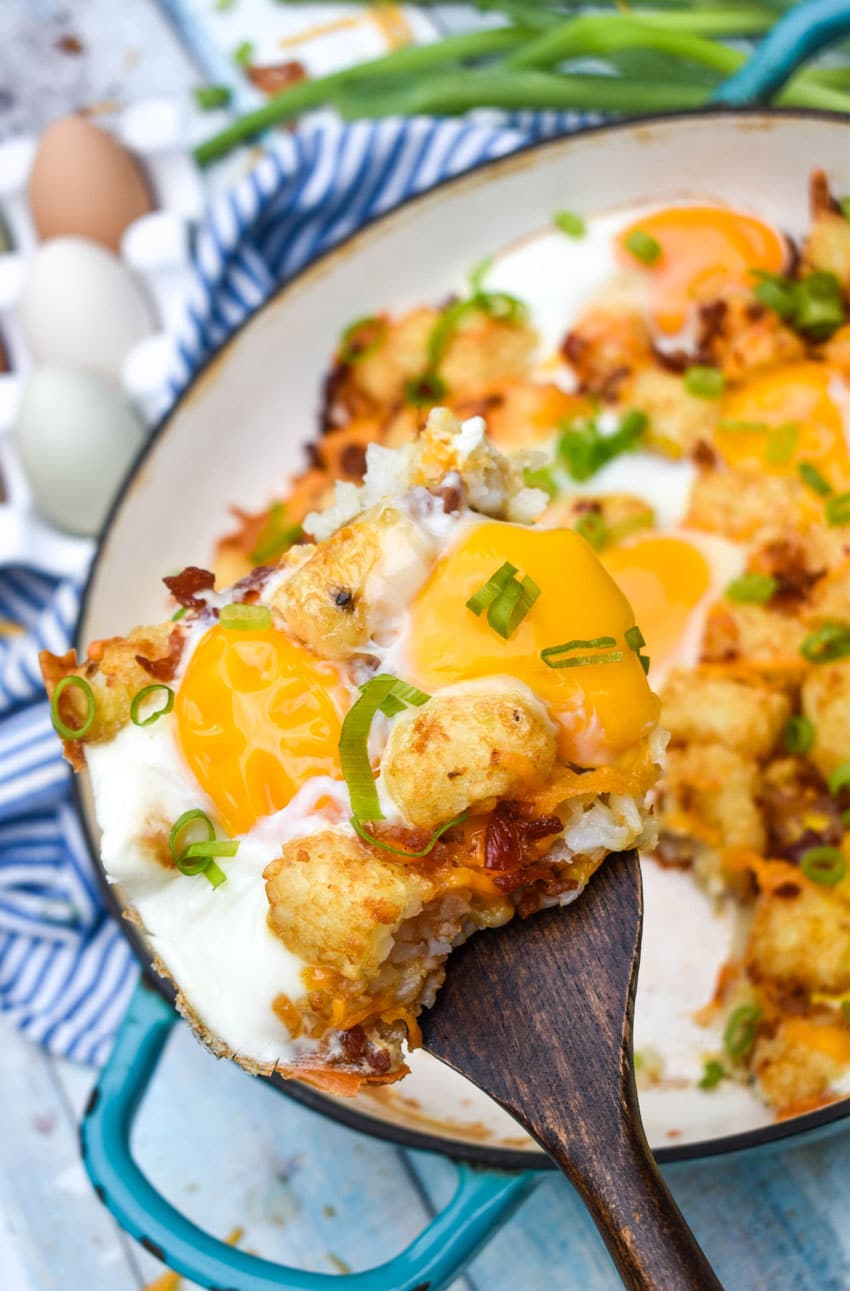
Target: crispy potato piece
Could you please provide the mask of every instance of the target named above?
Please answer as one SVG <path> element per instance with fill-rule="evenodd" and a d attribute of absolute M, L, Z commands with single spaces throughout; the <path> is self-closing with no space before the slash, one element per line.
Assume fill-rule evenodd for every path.
<path fill-rule="evenodd" d="M 774 747 L 790 715 L 790 703 L 786 695 L 758 685 L 727 678 L 679 669 L 670 673 L 662 691 L 661 725 L 669 730 L 674 740 L 721 744 L 750 758 L 760 759 L 766 757 Z"/>
<path fill-rule="evenodd" d="M 825 1021 L 820 1023 L 807 1019 L 790 1019 L 780 1024 L 775 1036 L 758 1038 L 754 1049 L 752 1065 L 764 1097 L 780 1111 L 818 1102 L 828 1096 L 832 1087 L 847 1072 L 847 1063 L 841 1059 L 842 1046 L 830 1042 L 841 1037 L 836 1034 L 836 1024 Z"/>
<path fill-rule="evenodd" d="M 451 341 L 439 366 L 439 372 L 452 399 L 473 398 L 507 381 L 521 377 L 528 372 L 537 342 L 537 334 L 529 324 L 501 322 L 475 309 L 463 317 L 461 325 Z"/>
<path fill-rule="evenodd" d="M 798 664 L 802 670 L 803 662 L 798 650 L 809 630 L 807 623 L 798 615 L 781 612 L 762 605 L 721 602 L 712 608 L 707 620 L 702 650 L 703 662 L 722 662 L 741 658 L 752 664 Z"/>
<path fill-rule="evenodd" d="M 718 400 L 696 397 L 688 392 L 680 376 L 653 365 L 641 368 L 622 384 L 621 395 L 624 402 L 648 415 L 649 423 L 645 436 L 646 444 L 671 457 L 678 458 L 688 456 L 702 443 L 709 443 L 718 417 Z"/>
<path fill-rule="evenodd" d="M 389 955 L 401 924 L 417 915 L 436 892 L 435 883 L 416 868 L 388 855 L 378 856 L 354 838 L 335 831 L 324 831 L 286 844 L 280 857 L 271 862 L 264 873 L 271 926 L 290 950 L 310 964 L 331 967 L 353 982 L 366 987 Z"/>
<path fill-rule="evenodd" d="M 584 392 L 608 399 L 615 398 L 622 384 L 633 371 L 654 360 L 650 331 L 643 313 L 634 307 L 628 299 L 620 299 L 616 289 L 609 298 L 592 305 L 567 335 L 562 345 L 562 354 L 571 365 Z"/>
<path fill-rule="evenodd" d="M 838 371 L 846 379 L 850 379 L 850 324 L 846 324 L 833 333 L 820 352 L 827 363 Z"/>
<path fill-rule="evenodd" d="M 833 889 L 801 884 L 798 894 L 790 897 L 776 892 L 763 892 L 759 897 L 750 931 L 748 958 L 751 972 L 756 980 L 761 977 L 830 994 L 842 993 L 850 989 L 850 906 L 843 894 Z"/>
<path fill-rule="evenodd" d="M 680 812 L 700 818 L 706 828 L 706 835 L 718 845 L 729 847 L 745 847 L 761 852 L 765 841 L 765 831 L 756 799 L 758 784 L 758 768 L 741 754 L 718 743 L 708 744 L 692 744 L 683 749 L 673 748 L 668 750 L 662 791 L 664 815 Z"/>
<path fill-rule="evenodd" d="M 799 514 L 804 496 L 804 487 L 798 480 L 721 468 L 701 471 L 693 487 L 686 525 L 717 533 L 734 541 L 758 540 L 762 534 L 774 530 L 777 516 L 784 516 L 791 525 Z"/>
<path fill-rule="evenodd" d="M 813 624 L 828 622 L 839 622 L 850 623 L 850 561 L 843 561 L 826 576 L 819 581 L 812 591 L 808 615 Z"/>
<path fill-rule="evenodd" d="M 815 729 L 815 738 L 809 757 L 825 777 L 850 758 L 850 662 L 837 662 L 813 667 L 804 679 L 801 696 L 803 714 L 812 721 Z"/>
<path fill-rule="evenodd" d="M 80 740 L 63 741 L 65 756 L 77 770 L 84 764 L 81 747 L 84 743 L 101 743 L 111 741 L 129 721 L 132 700 L 141 688 L 157 682 L 167 683 L 173 677 L 182 652 L 185 630 L 180 626 L 169 622 L 155 627 L 137 627 L 125 638 L 116 637 L 92 643 L 87 660 L 79 664 L 74 650 L 60 657 L 43 650 L 39 658 L 49 698 L 62 677 L 73 675 L 81 677 L 91 686 L 95 701 L 95 713 L 92 725 Z M 85 718 L 86 707 L 84 698 L 76 687 L 67 687 L 60 700 L 62 718 L 69 726 L 80 725 Z"/>
<path fill-rule="evenodd" d="M 720 367 L 728 382 L 736 382 L 764 370 L 801 359 L 805 356 L 805 346 L 796 333 L 782 323 L 778 316 L 751 296 L 732 295 L 704 306 L 700 312 L 703 329 L 700 348 L 713 363 Z"/>
<path fill-rule="evenodd" d="M 369 642 L 391 619 L 399 601 L 405 602 L 427 575 L 434 553 L 422 530 L 393 507 L 377 506 L 332 535 L 326 542 L 307 550 L 307 558 L 301 560 L 294 572 L 275 592 L 270 602 L 274 613 L 281 617 L 287 629 L 322 657 L 329 659 L 345 659 L 367 648 Z"/>
<path fill-rule="evenodd" d="M 822 170 L 814 170 L 810 180 L 810 199 L 811 221 L 810 231 L 802 247 L 802 262 L 804 269 L 811 271 L 824 271 L 834 274 L 839 280 L 846 295 L 850 289 L 850 223 L 835 207 L 829 192 L 826 176 Z"/>
<path fill-rule="evenodd" d="M 543 708 L 527 689 L 514 682 L 514 687 L 464 687 L 437 694 L 421 709 L 409 709 L 397 719 L 382 758 L 382 775 L 386 788 L 407 819 L 415 825 L 431 829 L 470 808 L 489 810 L 498 798 L 514 797 L 541 787 L 552 773 L 556 754 L 556 733 Z"/>

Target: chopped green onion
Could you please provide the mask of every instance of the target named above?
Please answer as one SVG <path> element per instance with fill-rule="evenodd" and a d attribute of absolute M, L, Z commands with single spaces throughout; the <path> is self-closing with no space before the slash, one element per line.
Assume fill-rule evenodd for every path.
<path fill-rule="evenodd" d="M 799 438 L 799 424 L 790 420 L 777 427 L 771 427 L 768 434 L 764 452 L 764 461 L 771 465 L 783 465 L 790 461 Z"/>
<path fill-rule="evenodd" d="M 836 795 L 846 788 L 850 788 L 850 761 L 845 761 L 833 770 L 827 778 L 827 782 L 829 790 L 832 795 Z"/>
<path fill-rule="evenodd" d="M 525 468 L 524 473 L 524 482 L 527 487 L 539 489 L 547 493 L 551 499 L 558 494 L 558 486 L 552 476 L 551 467 L 542 467 L 537 469 Z"/>
<path fill-rule="evenodd" d="M 580 419 L 563 427 L 559 436 L 557 452 L 573 479 L 582 482 L 590 478 L 609 462 L 621 454 L 633 449 L 648 425 L 648 419 L 644 413 L 638 410 L 630 410 L 623 418 L 617 430 L 609 435 L 602 435 L 594 419 Z"/>
<path fill-rule="evenodd" d="M 756 299 L 784 320 L 790 320 L 795 312 L 795 284 L 783 275 L 775 274 L 760 270 L 752 270 L 758 281 L 752 292 Z"/>
<path fill-rule="evenodd" d="M 427 845 L 419 851 L 409 851 L 392 845 L 376 837 L 370 833 L 356 816 L 351 816 L 350 823 L 358 835 L 369 844 L 400 856 L 414 859 L 424 857 L 430 853 L 441 836 L 453 827 L 468 819 L 468 810 L 464 812 L 435 829 Z"/>
<path fill-rule="evenodd" d="M 186 615 L 188 611 L 186 607 L 180 607 L 171 617 L 171 622 L 176 622 L 182 620 Z"/>
<path fill-rule="evenodd" d="M 580 516 L 575 527 L 576 531 L 596 550 L 600 550 L 605 544 L 609 534 L 608 528 L 599 512 L 588 511 Z"/>
<path fill-rule="evenodd" d="M 796 328 L 816 340 L 825 340 L 844 323 L 846 314 L 841 286 L 836 276 L 828 272 L 814 272 L 798 284 L 797 303 L 794 322 Z"/>
<path fill-rule="evenodd" d="M 300 538 L 302 533 L 301 525 L 295 524 L 287 524 L 285 508 L 281 503 L 277 502 L 270 507 L 266 524 L 258 537 L 256 545 L 250 554 L 251 561 L 257 566 L 276 560 Z"/>
<path fill-rule="evenodd" d="M 625 642 L 633 651 L 638 652 L 647 644 L 640 629 L 636 624 L 625 632 Z"/>
<path fill-rule="evenodd" d="M 380 674 L 360 687 L 360 696 L 351 707 L 343 722 L 339 744 L 340 766 L 349 791 L 353 815 L 360 820 L 379 820 L 383 818 L 368 753 L 368 740 L 372 721 L 378 710 L 386 712 L 389 699 L 420 706 L 428 701 L 429 696 L 390 674 Z M 390 716 L 400 711 L 395 705 L 389 704 Z"/>
<path fill-rule="evenodd" d="M 215 840 L 215 827 L 207 814 L 198 808 L 183 813 L 173 825 L 169 835 L 169 847 L 176 866 L 186 877 L 203 873 L 214 889 L 226 881 L 226 876 L 214 860 L 214 856 L 232 856 L 236 854 L 239 844 L 233 840 Z M 185 830 L 193 826 L 199 826 L 206 830 L 207 838 L 190 844 L 185 849 L 180 845 Z"/>
<path fill-rule="evenodd" d="M 399 679 L 395 679 L 392 687 L 385 700 L 379 705 L 379 709 L 385 716 L 392 717 L 409 705 L 420 707 L 429 701 L 430 695 L 414 686 Z M 364 694 L 372 682 L 365 682 L 359 689 Z"/>
<path fill-rule="evenodd" d="M 718 422 L 717 429 L 723 432 L 762 432 L 768 429 L 767 423 L 756 421 L 752 421 L 736 419 L 726 419 Z"/>
<path fill-rule="evenodd" d="M 404 385 L 404 399 L 407 404 L 418 407 L 432 405 L 444 397 L 448 391 L 445 383 L 436 372 L 427 371 L 407 380 Z"/>
<path fill-rule="evenodd" d="M 841 212 L 845 219 L 850 220 L 850 197 L 845 197 L 838 200 Z"/>
<path fill-rule="evenodd" d="M 231 99 L 231 90 L 225 85 L 201 85 L 193 88 L 192 92 L 194 100 L 201 110 L 206 111 L 229 106 Z"/>
<path fill-rule="evenodd" d="M 586 666 L 597 663 L 602 664 L 621 662 L 623 656 L 622 650 L 604 653 L 577 655 L 570 653 L 578 649 L 599 649 L 606 651 L 617 644 L 615 638 L 608 636 L 592 639 L 574 639 L 562 644 L 546 648 L 540 652 L 540 657 L 547 666 L 554 669 Z M 562 659 L 556 657 L 561 655 L 568 655 Z"/>
<path fill-rule="evenodd" d="M 660 258 L 662 251 L 661 245 L 656 239 L 642 230 L 637 229 L 632 232 L 625 243 L 626 248 L 634 257 L 647 266 L 654 264 Z"/>
<path fill-rule="evenodd" d="M 809 752 L 813 745 L 816 732 L 814 724 L 806 717 L 802 715 L 790 717 L 785 727 L 782 738 L 784 746 L 789 753 L 797 755 L 803 755 Z"/>
<path fill-rule="evenodd" d="M 271 627 L 271 615 L 270 610 L 267 606 L 239 603 L 234 603 L 223 607 L 220 611 L 219 622 L 222 627 L 229 630 L 248 630 L 263 631 Z"/>
<path fill-rule="evenodd" d="M 802 872 L 810 881 L 822 886 L 835 886 L 845 878 L 847 869 L 845 857 L 840 849 L 830 846 L 815 846 L 804 851 L 799 859 Z"/>
<path fill-rule="evenodd" d="M 477 295 L 482 291 L 484 279 L 492 267 L 494 261 L 492 255 L 481 260 L 473 267 L 469 273 L 469 278 L 470 288 L 473 295 Z"/>
<path fill-rule="evenodd" d="M 798 464 L 798 473 L 802 481 L 814 492 L 822 497 L 828 497 L 833 491 L 829 483 L 812 463 L 805 461 Z"/>
<path fill-rule="evenodd" d="M 850 492 L 845 492 L 829 497 L 826 503 L 825 514 L 829 526 L 842 526 L 850 523 Z"/>
<path fill-rule="evenodd" d="M 734 1010 L 729 1017 L 724 1030 L 723 1041 L 726 1052 L 734 1059 L 742 1059 L 747 1056 L 754 1044 L 756 1025 L 761 1016 L 761 1009 L 756 1005 L 742 1005 Z"/>
<path fill-rule="evenodd" d="M 695 365 L 687 369 L 684 378 L 685 388 L 689 394 L 702 398 L 713 399 L 719 398 L 725 390 L 725 378 L 722 371 L 715 367 L 707 365 Z"/>
<path fill-rule="evenodd" d="M 520 581 L 515 578 L 517 569 L 506 561 L 487 582 L 473 594 L 466 603 L 466 607 L 478 617 L 487 608 L 487 620 L 490 627 L 507 641 L 529 612 L 540 596 L 540 588 L 527 576 Z"/>
<path fill-rule="evenodd" d="M 576 239 L 584 238 L 586 231 L 586 222 L 581 216 L 573 212 L 564 210 L 555 213 L 553 220 L 556 227 L 567 236 Z"/>
<path fill-rule="evenodd" d="M 384 341 L 388 332 L 387 322 L 383 317 L 373 315 L 359 318 L 347 326 L 340 337 L 338 357 L 340 362 L 349 366 L 358 363 L 377 351 Z"/>
<path fill-rule="evenodd" d="M 514 295 L 504 292 L 481 292 L 472 297 L 470 304 L 483 312 L 493 319 L 510 324 L 518 324 L 525 321 L 527 317 L 527 307 L 524 302 Z"/>
<path fill-rule="evenodd" d="M 709 1060 L 705 1063 L 703 1074 L 698 1083 L 698 1087 L 703 1090 L 711 1090 L 717 1087 L 727 1074 L 726 1070 L 720 1062 L 716 1060 Z"/>
<path fill-rule="evenodd" d="M 255 48 L 253 42 L 246 40 L 241 42 L 234 48 L 232 56 L 235 62 L 239 65 L 245 67 L 251 63 L 254 53 Z"/>
<path fill-rule="evenodd" d="M 809 634 L 801 643 L 800 652 L 809 662 L 816 664 L 831 662 L 850 655 L 850 628 L 843 624 L 829 623 Z"/>
<path fill-rule="evenodd" d="M 732 602 L 745 604 L 750 603 L 763 604 L 768 602 L 776 592 L 778 585 L 777 579 L 767 574 L 752 571 L 745 573 L 728 584 L 725 590 L 725 597 Z"/>
<path fill-rule="evenodd" d="M 76 740 L 85 736 L 94 722 L 96 707 L 93 689 L 87 681 L 74 674 L 69 674 L 61 679 L 54 688 L 51 700 L 51 719 L 53 727 L 64 740 Z M 59 712 L 59 700 L 66 689 L 77 689 L 85 696 L 86 712 L 82 724 L 77 727 L 68 726 L 62 719 Z"/>
<path fill-rule="evenodd" d="M 130 712 L 131 721 L 138 726 L 149 726 L 172 710 L 175 696 L 173 690 L 167 685 L 160 683 L 153 683 L 142 688 L 134 697 L 131 703 Z M 139 716 L 142 703 L 150 696 L 159 691 L 165 691 L 165 700 L 161 707 L 154 709 L 144 720 Z"/>

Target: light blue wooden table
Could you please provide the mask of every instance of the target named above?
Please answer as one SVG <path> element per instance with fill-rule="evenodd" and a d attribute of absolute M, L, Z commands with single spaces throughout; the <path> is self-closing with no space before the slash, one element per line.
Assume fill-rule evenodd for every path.
<path fill-rule="evenodd" d="M 370 1140 L 326 1121 L 204 1052 L 181 1026 L 173 1039 L 140 1117 L 136 1145 L 140 1163 L 171 1200 L 199 1223 L 221 1237 L 241 1226 L 244 1246 L 274 1259 L 325 1273 L 373 1266 L 406 1244 L 446 1200 L 455 1180 L 450 1163 Z M 156 1259 L 125 1236 L 95 1198 L 80 1163 L 76 1128 L 95 1073 L 52 1058 L 21 1040 L 0 1017 L 0 1291 L 137 1291 L 163 1272 Z M 728 1291 L 839 1291 L 850 1286 L 850 1134 L 754 1156 L 674 1168 L 668 1175 L 672 1189 Z M 70 29 L 84 43 L 79 65 L 65 92 L 73 101 L 179 93 L 198 78 L 191 58 L 153 0 L 116 4 L 112 0 L 2 0 L 0 7 L 0 69 L 5 90 L 16 68 L 17 103 L 0 111 L 0 133 L 12 125 L 30 129 L 63 110 L 62 86 L 39 93 L 16 57 L 14 41 L 32 37 L 35 22 L 53 38 Z M 603 1246 L 568 1185 L 548 1176 L 452 1291 L 549 1291 L 553 1288 L 604 1291 L 619 1285 Z M 260 21 L 264 4 L 272 15 L 274 0 L 245 0 L 245 22 Z M 436 10 L 437 23 L 469 21 L 465 14 Z"/>

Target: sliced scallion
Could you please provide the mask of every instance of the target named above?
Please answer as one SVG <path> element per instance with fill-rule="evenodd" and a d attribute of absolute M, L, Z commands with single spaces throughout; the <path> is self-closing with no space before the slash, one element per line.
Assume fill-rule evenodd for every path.
<path fill-rule="evenodd" d="M 554 225 L 567 236 L 576 239 L 583 238 L 586 234 L 586 221 L 579 215 L 571 211 L 563 210 L 555 213 L 553 220 Z"/>
<path fill-rule="evenodd" d="M 404 399 L 407 404 L 417 407 L 433 405 L 445 396 L 447 392 L 447 385 L 436 372 L 426 371 L 406 381 L 404 387 Z"/>
<path fill-rule="evenodd" d="M 754 1045 L 756 1024 L 761 1017 L 761 1009 L 756 1005 L 745 1005 L 738 1006 L 729 1016 L 724 1031 L 723 1040 L 726 1051 L 732 1059 L 742 1059 L 748 1055 Z"/>
<path fill-rule="evenodd" d="M 193 98 L 200 109 L 204 111 L 208 111 L 226 107 L 231 103 L 231 90 L 225 85 L 207 84 L 194 87 L 192 91 Z"/>
<path fill-rule="evenodd" d="M 247 630 L 262 631 L 268 629 L 271 625 L 271 614 L 268 606 L 239 603 L 234 603 L 223 607 L 220 612 L 219 622 L 222 627 L 229 630 Z"/>
<path fill-rule="evenodd" d="M 707 1061 L 704 1066 L 703 1074 L 698 1083 L 699 1089 L 707 1091 L 716 1088 L 727 1075 L 726 1070 L 720 1062 L 712 1059 Z"/>
<path fill-rule="evenodd" d="M 835 527 L 847 525 L 850 521 L 850 492 L 844 492 L 828 498 L 825 507 L 825 516 L 829 525 Z"/>
<path fill-rule="evenodd" d="M 74 674 L 69 674 L 61 679 L 54 688 L 51 699 L 51 719 L 53 727 L 62 738 L 73 741 L 84 737 L 92 727 L 96 712 L 96 705 L 93 689 L 85 679 Z M 86 710 L 82 723 L 78 727 L 73 727 L 64 722 L 59 713 L 59 702 L 63 693 L 70 689 L 79 690 L 85 698 Z"/>
<path fill-rule="evenodd" d="M 368 741 L 372 720 L 379 710 L 391 716 L 401 710 L 395 705 L 387 703 L 391 700 L 421 706 L 431 697 L 390 674 L 380 674 L 360 686 L 360 696 L 351 707 L 343 722 L 339 744 L 340 767 L 348 788 L 353 815 L 360 820 L 370 821 L 383 819 L 368 752 Z"/>
<path fill-rule="evenodd" d="M 203 873 L 213 888 L 219 887 L 226 879 L 226 875 L 215 862 L 214 856 L 235 856 L 239 845 L 236 840 L 216 840 L 215 827 L 209 817 L 200 809 L 192 809 L 182 814 L 174 824 L 169 835 L 169 847 L 176 866 L 185 876 L 193 876 Z M 189 844 L 184 849 L 182 842 L 184 833 L 192 827 L 205 829 L 207 838 Z"/>
<path fill-rule="evenodd" d="M 351 817 L 350 822 L 356 833 L 366 842 L 371 845 L 400 856 L 415 859 L 428 855 L 443 834 L 453 827 L 468 819 L 468 810 L 464 812 L 435 829 L 429 841 L 423 849 L 411 851 L 390 844 L 371 834 L 356 815 Z"/>
<path fill-rule="evenodd" d="M 807 661 L 816 664 L 826 663 L 850 656 L 850 628 L 843 624 L 835 623 L 828 623 L 806 636 L 800 646 L 800 652 Z"/>
<path fill-rule="evenodd" d="M 590 511 L 581 515 L 576 523 L 575 530 L 596 550 L 600 550 L 604 546 L 609 535 L 609 531 L 600 513 Z"/>
<path fill-rule="evenodd" d="M 530 611 L 540 595 L 540 589 L 528 575 L 521 580 L 516 580 L 517 568 L 506 561 L 485 584 L 480 587 L 466 603 L 466 607 L 478 617 L 487 609 L 487 620 L 490 627 L 507 641 Z"/>
<path fill-rule="evenodd" d="M 174 691 L 168 686 L 162 683 L 153 683 L 142 688 L 133 698 L 130 709 L 130 717 L 134 725 L 142 727 L 151 725 L 172 710 L 174 703 Z M 141 717 L 141 707 L 145 700 L 157 692 L 164 692 L 164 701 L 161 706 L 152 710 L 145 719 Z"/>
<path fill-rule="evenodd" d="M 685 388 L 689 394 L 700 398 L 713 399 L 719 398 L 725 390 L 725 380 L 723 372 L 718 368 L 707 365 L 694 365 L 687 369 L 684 379 Z"/>
<path fill-rule="evenodd" d="M 833 887 L 845 878 L 847 870 L 846 860 L 840 848 L 830 846 L 815 846 L 805 850 L 800 857 L 800 866 L 803 873 L 810 881 L 821 886 Z"/>
<path fill-rule="evenodd" d="M 764 451 L 764 459 L 766 463 L 777 466 L 787 464 L 790 460 L 796 447 L 799 436 L 799 426 L 797 422 L 790 421 L 769 429 Z"/>
<path fill-rule="evenodd" d="M 773 576 L 755 571 L 748 571 L 730 582 L 725 589 L 725 595 L 727 599 L 735 603 L 748 604 L 765 604 L 772 598 L 778 587 L 778 581 Z"/>
<path fill-rule="evenodd" d="M 616 645 L 616 639 L 607 635 L 593 639 L 574 639 L 562 644 L 546 648 L 540 652 L 540 657 L 547 666 L 554 669 L 580 667 L 595 664 L 617 663 L 623 659 L 623 652 L 609 650 Z M 604 653 L 588 654 L 575 654 L 575 650 L 600 650 Z"/>
<path fill-rule="evenodd" d="M 832 795 L 836 795 L 845 789 L 850 788 L 850 761 L 845 761 L 833 770 L 827 778 L 827 782 L 829 790 Z"/>
<path fill-rule="evenodd" d="M 813 745 L 816 732 L 814 724 L 806 717 L 802 715 L 796 715 L 789 719 L 784 729 L 782 738 L 784 746 L 789 753 L 796 755 L 803 755 L 809 752 Z"/>
<path fill-rule="evenodd" d="M 629 253 L 642 263 L 648 266 L 657 262 L 662 253 L 661 245 L 654 237 L 642 230 L 636 228 L 629 236 L 625 242 L 625 246 Z"/>
<path fill-rule="evenodd" d="M 383 317 L 373 315 L 359 318 L 346 327 L 340 338 L 338 355 L 340 362 L 349 366 L 359 363 L 377 351 L 387 336 L 387 322 Z"/>
<path fill-rule="evenodd" d="M 798 464 L 798 473 L 804 484 L 821 497 L 827 497 L 833 492 L 830 484 L 811 462 L 803 461 Z"/>

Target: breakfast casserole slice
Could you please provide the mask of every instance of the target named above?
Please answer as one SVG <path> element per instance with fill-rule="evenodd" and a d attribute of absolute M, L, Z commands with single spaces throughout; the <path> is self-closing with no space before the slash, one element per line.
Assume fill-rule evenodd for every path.
<path fill-rule="evenodd" d="M 535 527 L 548 497 L 525 483 L 523 461 L 509 461 L 491 446 L 478 416 L 462 423 L 438 408 L 417 440 L 397 450 L 371 444 L 364 483 L 341 482 L 330 507 L 305 519 L 306 539 L 224 591 L 215 590 L 212 573 L 192 567 L 165 582 L 182 607 L 170 622 L 90 644 L 86 658 L 41 656 L 55 723 L 72 765 L 91 774 L 106 871 L 145 933 L 160 972 L 175 981 L 180 1007 L 209 1046 L 254 1071 L 279 1072 L 339 1094 L 404 1075 L 404 1046 L 418 1043 L 417 1014 L 434 1001 L 450 951 L 473 932 L 574 900 L 609 853 L 650 845 L 653 833 L 646 802 L 664 746 L 641 637 L 628 603 L 583 537 L 569 529 Z"/>

